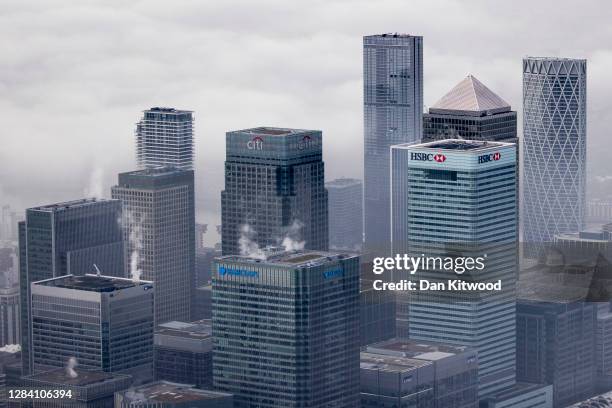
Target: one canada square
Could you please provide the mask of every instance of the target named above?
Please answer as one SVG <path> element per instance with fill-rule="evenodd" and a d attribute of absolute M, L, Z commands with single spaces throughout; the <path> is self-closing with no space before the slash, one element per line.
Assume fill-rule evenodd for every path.
<path fill-rule="evenodd" d="M 390 202 L 389 169 L 390 148 L 392 145 L 420 141 L 422 133 L 423 91 L 422 37 L 405 34 L 383 34 L 377 35 L 365 36 L 363 40 L 364 88 L 364 209 L 365 245 L 368 252 L 377 254 L 390 252 Z"/>
<path fill-rule="evenodd" d="M 584 223 L 586 172 L 586 60 L 561 58 L 540 58 L 528 57 L 523 60 L 524 148 L 523 154 L 524 166 L 523 215 L 523 238 L 530 250 L 525 255 L 532 257 L 537 256 L 537 250 L 542 249 L 540 243 L 551 242 L 557 233 L 581 231 Z"/>

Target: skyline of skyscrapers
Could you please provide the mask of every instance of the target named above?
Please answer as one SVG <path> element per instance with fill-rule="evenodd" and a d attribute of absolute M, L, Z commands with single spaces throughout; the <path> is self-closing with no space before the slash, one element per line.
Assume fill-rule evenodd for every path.
<path fill-rule="evenodd" d="M 443 269 L 441 264 L 417 270 L 418 278 L 433 282 L 445 282 L 450 279 L 460 279 L 470 282 L 501 282 L 500 290 L 475 292 L 456 290 L 424 291 L 397 293 L 397 335 L 413 339 L 463 345 L 476 349 L 479 357 L 479 396 L 484 396 L 513 385 L 515 381 L 515 285 L 518 275 L 518 240 L 517 177 L 516 146 L 511 143 L 448 139 L 420 144 L 393 145 L 391 154 L 392 210 L 393 223 L 392 234 L 393 253 L 419 257 L 483 258 L 483 268 L 459 271 Z M 410 272 L 395 272 L 392 280 L 411 279 Z"/>
<path fill-rule="evenodd" d="M 367 252 L 388 255 L 390 251 L 390 230 L 391 226 L 389 172 L 390 147 L 397 144 L 415 142 L 420 142 L 422 137 L 423 87 L 423 37 L 397 33 L 366 36 L 363 38 L 364 136 L 364 218 L 365 248 Z"/>
<path fill-rule="evenodd" d="M 584 228 L 586 189 L 586 88 L 587 84 L 586 59 L 528 57 L 523 60 L 523 186 L 522 219 L 523 239 L 527 244 L 526 256 L 535 257 L 542 248 L 542 243 L 552 242 L 554 235 L 567 232 L 578 232 Z"/>
<path fill-rule="evenodd" d="M 262 256 L 262 252 L 266 247 L 284 245 L 293 249 L 328 250 L 328 195 L 324 185 L 324 164 L 322 158 L 322 132 L 314 130 L 265 127 L 248 129 L 228 132 L 226 138 L 225 187 L 221 193 L 222 255 L 243 255 Z"/>
<path fill-rule="evenodd" d="M 522 310 L 537 323 L 535 332 L 519 331 L 518 345 L 532 371 L 553 373 L 516 382 L 517 331 L 514 286 L 518 277 L 518 146 L 506 142 L 517 142 L 516 112 L 501 98 L 470 74 L 423 114 L 422 37 L 403 34 L 363 36 L 364 100 L 364 180 L 338 179 L 325 183 L 321 131 L 270 127 L 245 129 L 226 133 L 225 189 L 221 192 L 222 254 L 212 266 L 212 285 L 206 285 L 217 249 L 202 247 L 203 226 L 195 224 L 192 111 L 156 107 L 146 110 L 136 129 L 138 170 L 119 174 L 118 184 L 111 189 L 114 200 L 82 200 L 30 210 L 19 225 L 21 293 L 29 295 L 20 316 L 27 324 L 23 363 L 39 371 L 62 366 L 69 357 L 78 353 L 81 366 L 118 372 L 149 351 L 141 341 L 150 331 L 137 325 L 148 318 L 138 308 L 151 303 L 151 327 L 157 326 L 158 379 L 184 382 L 197 376 L 197 386 L 235 393 L 235 407 L 332 406 L 354 408 L 359 397 L 359 348 L 397 335 L 404 338 L 363 352 L 361 372 L 370 381 L 360 397 L 372 407 L 411 402 L 418 407 L 476 406 L 476 387 L 481 407 L 549 407 L 553 393 L 558 405 L 590 396 L 596 387 L 610 388 L 610 307 L 597 322 L 599 331 L 592 335 L 591 308 L 572 320 L 547 308 Z M 601 240 L 585 230 L 570 209 L 584 209 L 585 175 L 586 61 L 528 57 L 524 61 L 525 133 L 531 136 L 525 146 L 531 171 L 526 196 L 531 197 L 529 227 L 558 241 Z M 418 277 L 435 282 L 457 277 L 470 282 L 502 280 L 502 292 L 439 292 L 398 294 L 374 290 L 366 264 L 359 268 L 359 256 L 326 251 L 329 246 L 360 251 L 364 227 L 368 255 L 407 254 L 413 256 L 486 257 L 485 271 L 459 275 L 438 269 L 417 271 Z M 117 404 L 166 406 L 171 395 L 177 404 L 207 405 L 208 392 L 163 381 L 123 392 L 118 389 Z M 78 208 L 92 203 L 114 203 L 116 227 L 78 218 Z M 155 280 L 155 301 L 127 304 L 124 290 L 149 284 Z M 187 323 L 200 314 L 212 315 L 214 331 Z M 75 213 L 61 225 L 44 213 L 74 208 Z M 548 224 L 558 209 L 565 211 L 566 230 Z M 569 334 L 548 351 L 542 349 L 553 340 L 548 328 Z M 99 271 L 133 277 L 129 280 L 100 276 L 70 276 Z M 223 406 L 231 406 L 232 395 L 209 392 Z M 591 336 L 601 358 L 602 364 L 588 357 Z M 104 242 L 102 238 L 119 228 L 119 240 Z M 549 207 L 550 213 L 534 211 L 536 199 Z M 606 270 L 608 259 L 598 259 L 592 270 Z M 536 184 L 548 180 L 558 191 L 552 192 Z M 532 340 L 539 355 L 533 357 L 527 343 Z M 408 273 L 393 274 L 393 281 L 409 277 Z M 114 325 L 121 314 L 126 318 L 121 327 Z M 438 379 L 435 374 L 448 370 L 452 374 Z M 589 377 L 591 367 L 604 378 Z M 35 374 L 56 379 L 55 372 Z M 568 367 L 549 368 L 560 360 Z M 196 249 L 200 259 L 196 276 Z M 604 273 L 597 282 L 608 283 Z M 46 280 L 31 283 L 39 275 Z"/>
<path fill-rule="evenodd" d="M 162 107 L 154 107 L 143 112 L 143 116 L 136 128 L 136 151 L 138 168 L 146 168 L 164 166 L 169 166 L 185 170 L 192 170 L 194 157 L 193 116 L 191 111 Z"/>
<path fill-rule="evenodd" d="M 195 233 L 194 174 L 193 170 L 182 170 L 171 167 L 157 167 L 118 174 L 118 184 L 111 189 L 112 197 L 121 200 L 124 213 L 123 224 L 128 250 L 130 276 L 153 281 L 156 288 L 155 325 L 173 320 L 189 321 L 193 286 L 195 281 Z"/>

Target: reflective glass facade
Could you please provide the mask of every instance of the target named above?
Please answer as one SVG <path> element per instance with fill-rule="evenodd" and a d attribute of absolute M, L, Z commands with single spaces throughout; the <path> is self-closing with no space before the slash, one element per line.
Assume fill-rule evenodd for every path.
<path fill-rule="evenodd" d="M 403 34 L 383 34 L 363 37 L 364 113 L 364 222 L 366 250 L 386 255 L 390 249 L 390 209 L 389 158 L 390 147 L 396 144 L 422 141 L 423 84 L 422 37 Z"/>
<path fill-rule="evenodd" d="M 451 279 L 479 282 L 494 282 L 501 280 L 503 290 L 482 292 L 454 291 L 421 291 L 398 296 L 397 313 L 397 331 L 399 336 L 451 344 L 465 345 L 477 350 L 479 359 L 479 396 L 486 395 L 513 384 L 515 380 L 515 289 L 517 274 L 518 211 L 517 207 L 516 150 L 515 144 L 454 140 L 415 145 L 401 145 L 392 147 L 392 179 L 393 253 L 435 257 L 486 257 L 484 270 L 459 275 L 454 272 L 434 268 L 420 270 L 409 276 L 404 272 L 395 274 L 394 279 L 424 279 L 434 282 L 446 282 Z"/>
<path fill-rule="evenodd" d="M 358 406 L 359 388 L 359 257 L 346 255 L 305 251 L 274 256 L 263 261 L 240 257 L 223 257 L 216 261 L 213 273 L 213 375 L 215 388 L 235 394 L 236 408 L 257 407 L 263 408 L 320 407 L 354 408 Z"/>
<path fill-rule="evenodd" d="M 306 249 L 326 250 L 328 246 L 328 196 L 324 184 L 324 164 L 322 160 L 322 136 L 321 131 L 262 127 L 226 133 L 225 189 L 221 192 L 222 214 L 222 251 L 224 255 L 241 254 L 240 242 L 247 224 L 251 234 L 247 237 L 261 248 L 280 245 L 288 233 L 297 241 L 304 241 Z"/>
<path fill-rule="evenodd" d="M 133 374 L 140 381 L 152 380 L 153 372 L 153 315 L 154 291 L 151 282 L 142 281 L 135 283 L 125 278 L 119 279 L 93 275 L 78 277 L 68 276 L 32 283 L 31 288 L 32 321 L 30 330 L 32 338 L 32 356 L 34 372 L 39 372 L 55 367 L 65 367 L 71 357 L 76 358 L 80 368 Z"/>
<path fill-rule="evenodd" d="M 534 258 L 542 247 L 539 243 L 552 242 L 553 236 L 560 233 L 581 231 L 584 225 L 586 176 L 586 60 L 555 58 L 530 58 L 523 59 L 523 107 L 524 111 L 523 126 L 524 139 L 523 150 L 524 173 L 523 178 L 523 240 L 528 243 L 526 255 Z"/>
<path fill-rule="evenodd" d="M 360 250 L 362 246 L 363 236 L 363 185 L 362 180 L 342 178 L 326 183 L 326 187 L 329 195 L 329 234 L 330 238 L 329 242 L 330 248 L 336 249 L 355 250 Z"/>
<path fill-rule="evenodd" d="M 105 275 L 125 276 L 124 253 L 124 242 L 120 222 L 122 211 L 121 202 L 117 200 L 84 199 L 75 201 L 54 204 L 27 209 L 25 222 L 19 223 L 21 328 L 30 328 L 29 316 L 30 282 L 62 276 L 68 274 L 80 275 L 96 272 L 93 266 L 94 262 Z M 22 357 L 24 364 L 24 374 L 31 373 L 30 348 L 30 335 L 28 330 L 22 330 Z"/>

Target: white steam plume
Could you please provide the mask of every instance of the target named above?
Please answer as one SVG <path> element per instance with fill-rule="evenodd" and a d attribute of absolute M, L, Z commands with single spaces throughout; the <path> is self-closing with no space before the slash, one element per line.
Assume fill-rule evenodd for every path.
<path fill-rule="evenodd" d="M 282 241 L 282 245 L 286 251 L 290 251 L 303 250 L 305 246 L 305 241 L 301 240 L 301 232 L 303 225 L 299 220 L 294 220 L 292 224 L 288 228 Z"/>
<path fill-rule="evenodd" d="M 78 360 L 74 357 L 70 357 L 67 362 L 66 367 L 66 375 L 71 378 L 77 378 L 78 374 L 75 369 L 78 364 Z"/>
<path fill-rule="evenodd" d="M 266 254 L 253 239 L 255 234 L 255 232 L 252 227 L 248 224 L 242 225 L 240 230 L 241 232 L 239 240 L 240 251 L 241 255 L 246 256 L 252 258 L 264 260 L 266 259 Z"/>
<path fill-rule="evenodd" d="M 104 173 L 102 168 L 98 167 L 92 171 L 90 175 L 89 184 L 84 191 L 84 196 L 88 198 L 101 198 L 104 196 L 103 191 L 104 191 L 103 180 Z"/>
<path fill-rule="evenodd" d="M 123 229 L 129 231 L 128 240 L 131 251 L 130 255 L 129 272 L 131 279 L 135 282 L 139 282 L 142 275 L 142 271 L 140 268 L 141 259 L 140 255 L 143 249 L 143 233 L 142 220 L 135 216 L 129 211 L 124 211 L 123 218 Z"/>

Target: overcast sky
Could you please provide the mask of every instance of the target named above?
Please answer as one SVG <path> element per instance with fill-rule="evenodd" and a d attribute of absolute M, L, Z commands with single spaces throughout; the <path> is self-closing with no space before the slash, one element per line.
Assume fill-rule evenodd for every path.
<path fill-rule="evenodd" d="M 362 35 L 383 32 L 403 32 L 424 36 L 424 99 L 429 106 L 470 72 L 521 112 L 521 59 L 527 55 L 588 58 L 588 136 L 590 177 L 612 175 L 610 139 L 612 80 L 612 8 L 607 1 L 516 1 L 316 0 L 304 1 L 284 0 L 96 1 L 90 0 L 58 1 L 0 0 L 0 204 L 8 203 L 19 209 L 48 202 L 77 198 L 100 189 L 107 197 L 118 172 L 134 169 L 134 129 L 143 109 L 157 105 L 195 110 L 198 221 L 218 224 L 219 194 L 223 184 L 224 133 L 228 130 L 264 125 L 321 129 L 324 135 L 324 155 L 327 179 L 362 176 Z M 593 180 L 590 191 L 601 190 Z"/>

